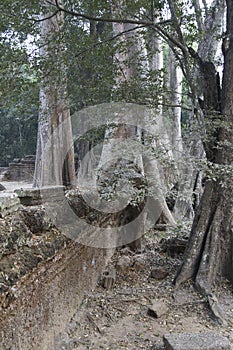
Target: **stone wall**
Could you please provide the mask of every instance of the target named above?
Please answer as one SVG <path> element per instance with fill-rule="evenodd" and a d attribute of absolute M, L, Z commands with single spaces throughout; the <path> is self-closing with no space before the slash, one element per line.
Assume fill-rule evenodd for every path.
<path fill-rule="evenodd" d="M 35 156 L 33 155 L 26 155 L 24 158 L 20 159 L 14 159 L 10 164 L 9 162 L 9 167 L 5 171 L 5 175 L 6 179 L 4 180 L 15 181 L 27 181 L 32 182 L 33 180 L 35 165 Z"/>
<path fill-rule="evenodd" d="M 6 167 L 0 167 L 0 175 L 1 175 L 6 171 L 9 169 Z"/>
<path fill-rule="evenodd" d="M 8 168 L 9 167 L 0 167 L 0 181 L 4 181 L 7 180 Z"/>
<path fill-rule="evenodd" d="M 94 289 L 99 277 L 113 253 L 113 249 L 96 248 L 80 244 L 66 237 L 54 226 L 45 209 L 41 199 L 46 193 L 49 198 L 53 197 L 59 206 L 62 200 L 62 188 L 53 187 L 40 190 L 23 190 L 17 191 L 17 197 L 11 197 L 8 204 L 5 196 L 2 200 L 2 217 L 0 224 L 0 350 L 54 350 L 57 336 L 64 328 L 81 303 L 84 295 Z M 94 234 L 95 226 L 93 228 L 90 234 Z"/>
<path fill-rule="evenodd" d="M 42 263 L 16 285 L 13 288 L 9 297 L 9 303 L 6 308 L 1 311 L 0 326 L 1 349 L 8 350 L 55 350 L 54 344 L 59 333 L 63 330 L 65 326 L 79 306 L 83 298 L 84 294 L 95 288 L 98 278 L 101 273 L 104 266 L 110 256 L 110 251 L 88 247 L 71 242 L 68 246 L 60 251 L 51 259 Z"/>

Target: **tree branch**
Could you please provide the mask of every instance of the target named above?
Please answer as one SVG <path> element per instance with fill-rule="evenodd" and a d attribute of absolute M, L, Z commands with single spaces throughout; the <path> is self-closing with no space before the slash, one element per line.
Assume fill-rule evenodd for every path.
<path fill-rule="evenodd" d="M 180 43 L 180 47 L 182 51 L 183 56 L 184 64 L 185 75 L 190 87 L 193 101 L 194 106 L 195 104 L 195 100 L 194 96 L 196 96 L 196 91 L 195 86 L 193 83 L 192 75 L 190 70 L 189 57 L 190 53 L 189 52 L 183 36 L 183 34 L 178 20 L 174 6 L 174 4 L 173 0 L 168 0 L 169 7 L 174 25 L 174 28 L 177 34 L 179 40 L 175 39 Z"/>
<path fill-rule="evenodd" d="M 177 40 L 174 36 L 171 35 L 161 27 L 159 26 L 158 28 L 157 25 L 154 29 L 152 26 L 152 30 L 153 30 L 158 34 L 162 34 L 163 36 L 164 37 L 170 42 L 179 48 L 183 51 L 186 50 L 185 46 L 183 46 L 181 42 Z"/>
<path fill-rule="evenodd" d="M 180 43 L 185 47 L 184 42 L 183 34 L 181 30 L 180 24 L 177 17 L 173 3 L 173 1 L 172 0 L 168 0 L 169 7 L 171 14 L 175 29 L 177 33 Z"/>
<path fill-rule="evenodd" d="M 181 68 L 189 83 L 191 90 L 193 96 L 195 89 L 192 83 L 191 74 L 189 69 L 189 65 L 188 58 L 190 53 L 185 43 L 181 29 L 175 11 L 172 0 L 168 0 L 174 26 L 178 36 L 178 38 L 176 38 L 167 32 L 162 26 L 163 25 L 171 22 L 171 19 L 165 21 L 157 22 L 149 20 L 147 21 L 138 19 L 138 20 L 133 19 L 113 18 L 108 18 L 93 16 L 67 9 L 60 5 L 58 0 L 50 1 L 51 0 L 46 0 L 49 4 L 57 8 L 56 13 L 50 16 L 52 17 L 60 11 L 75 17 L 81 18 L 85 20 L 91 21 L 111 23 L 116 23 L 135 24 L 139 27 L 132 28 L 128 31 L 124 31 L 111 38 L 103 42 L 105 42 L 113 40 L 125 33 L 129 32 L 141 27 L 151 27 L 155 32 L 163 37 L 166 41 L 174 46 L 178 47 L 182 52 L 184 60 L 184 64 L 181 64 Z M 176 51 L 176 56 L 179 58 L 178 54 Z M 98 43 L 95 45 L 93 46 L 98 46 Z M 41 22 L 44 19 L 40 19 Z M 179 63 L 181 60 L 179 59 Z"/>
<path fill-rule="evenodd" d="M 108 42 L 112 41 L 116 39 L 122 35 L 126 34 L 135 30 L 144 28 L 147 26 L 143 25 L 140 25 L 142 26 L 136 26 L 127 30 L 121 32 L 115 35 L 100 42 L 97 42 L 87 48 L 87 49 L 80 52 L 76 55 L 73 57 L 77 57 L 83 54 L 84 53 L 89 52 L 90 48 L 96 47 Z"/>
<path fill-rule="evenodd" d="M 58 0 L 55 0 L 55 3 L 53 3 L 48 0 L 47 1 L 48 3 L 54 6 L 59 10 L 57 11 L 62 11 L 72 16 L 82 18 L 91 21 L 101 22 L 114 23 L 126 23 L 139 25 L 152 26 L 161 27 L 159 26 L 169 22 L 168 20 L 162 21 L 158 23 L 156 23 L 153 21 L 136 20 L 132 19 L 109 18 L 99 17 L 88 15 L 71 10 L 69 10 L 59 5 Z"/>
<path fill-rule="evenodd" d="M 36 23 L 42 22 L 50 19 L 56 16 L 60 11 L 61 10 L 56 10 L 55 12 L 48 16 L 47 17 L 39 18 L 21 17 L 24 19 L 32 22 L 32 21 Z"/>

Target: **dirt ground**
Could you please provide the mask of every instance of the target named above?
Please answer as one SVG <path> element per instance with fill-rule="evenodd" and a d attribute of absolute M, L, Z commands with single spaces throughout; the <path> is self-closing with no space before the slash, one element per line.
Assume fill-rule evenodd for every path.
<path fill-rule="evenodd" d="M 96 349 L 115 350 L 126 349 L 133 350 L 140 349 L 163 350 L 163 335 L 172 332 L 191 332 L 195 333 L 212 331 L 228 338 L 233 346 L 233 291 L 225 281 L 214 291 L 229 323 L 224 326 L 217 323 L 213 318 L 205 299 L 194 290 L 191 281 L 186 283 L 176 291 L 173 287 L 172 282 L 183 255 L 176 255 L 172 257 L 162 249 L 161 238 L 162 234 L 157 232 L 143 238 L 143 248 L 141 253 L 132 253 L 126 248 L 117 251 L 109 265 L 117 268 L 116 280 L 112 289 L 108 290 L 103 288 L 101 279 L 97 289 L 85 297 L 80 309 L 75 314 L 73 318 L 67 326 L 66 331 L 58 337 L 55 350 L 76 350 Z M 163 316 L 156 318 L 148 314 L 148 309 L 154 301 L 161 301 L 168 309 Z M 155 270 L 155 278 L 151 276 L 151 270 Z"/>

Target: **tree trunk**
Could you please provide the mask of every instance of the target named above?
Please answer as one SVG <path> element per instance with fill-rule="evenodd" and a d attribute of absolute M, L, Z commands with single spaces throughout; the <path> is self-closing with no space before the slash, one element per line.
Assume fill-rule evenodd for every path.
<path fill-rule="evenodd" d="M 191 127 L 189 133 L 185 139 L 183 146 L 185 150 L 183 157 L 185 160 L 181 161 L 181 165 L 180 178 L 182 179 L 179 185 L 178 197 L 174 209 L 174 216 L 177 218 L 185 218 L 193 219 L 196 210 L 200 202 L 200 198 L 202 194 L 202 172 L 192 165 L 192 159 L 197 162 L 201 159 L 205 158 L 205 152 L 200 134 L 200 130 L 196 130 L 195 120 L 191 120 Z M 222 34 L 223 20 L 225 9 L 225 0 L 213 0 L 204 16 L 200 10 L 200 6 L 199 1 L 193 1 L 199 30 L 203 35 L 198 45 L 198 57 L 202 63 L 202 67 L 209 62 L 214 62 L 219 54 L 220 44 L 218 37 Z M 199 66 L 194 69 L 193 78 L 196 84 L 197 94 L 203 100 L 203 89 L 204 89 L 202 76 L 204 71 Z M 212 86 L 210 82 L 208 82 L 208 88 L 205 90 L 213 97 Z M 215 73 L 211 75 L 214 78 L 213 87 L 216 88 L 216 83 Z M 217 103 L 218 97 L 216 95 L 214 98 Z M 218 108 L 214 105 L 214 109 Z"/>
<path fill-rule="evenodd" d="M 175 177 L 173 173 L 171 177 L 171 171 L 161 164 L 159 160 L 155 157 L 148 162 L 148 160 L 144 159 L 145 172 L 152 173 L 152 178 L 156 180 L 157 185 L 154 186 L 157 188 L 158 196 L 157 194 L 158 200 L 155 206 L 161 213 L 161 219 L 167 224 L 171 226 L 175 226 L 176 222 L 165 200 L 166 194 Z M 169 160 L 175 159 L 172 141 L 173 136 L 176 132 L 173 133 L 173 128 L 175 124 L 170 127 L 169 123 L 163 112 L 162 99 L 161 95 L 157 100 L 161 103 L 154 109 L 155 119 L 153 124 L 149 119 L 147 115 L 144 116 L 147 126 L 148 124 L 147 130 L 150 130 L 150 135 L 159 136 L 158 144 L 152 141 L 151 147 L 154 148 L 160 147 L 166 150 Z M 161 74 L 164 67 L 163 52 L 163 47 L 161 38 L 154 33 L 149 27 L 147 30 L 147 53 L 148 67 L 151 74 L 156 73 Z"/>
<path fill-rule="evenodd" d="M 63 24 L 63 14 L 61 12 L 52 18 L 41 21 L 41 47 L 40 52 L 41 60 L 44 65 L 43 73 L 44 77 L 41 82 L 40 93 L 40 104 L 38 132 L 36 162 L 34 180 L 34 187 L 38 187 L 52 185 L 69 185 L 75 183 L 74 157 L 70 113 L 68 105 L 65 68 L 62 62 L 62 52 L 64 52 L 64 45 L 59 35 Z M 45 5 L 48 11 L 47 16 L 50 11 L 49 5 Z M 50 72 L 47 71 L 48 64 L 51 68 Z"/>
<path fill-rule="evenodd" d="M 197 287 L 209 297 L 210 305 L 213 301 L 211 290 L 214 283 L 218 281 L 219 277 L 226 277 L 233 283 L 233 179 L 232 172 L 229 174 L 218 174 L 207 182 L 202 199 L 194 220 L 188 245 L 185 254 L 183 263 L 174 281 L 176 286 L 189 278 L 193 278 Z M 214 131 L 215 140 L 206 143 L 207 155 L 216 168 L 222 167 L 222 169 L 229 170 L 233 162 L 233 153 L 232 151 L 233 139 L 232 127 L 233 123 L 233 80 L 232 82 L 233 71 L 233 1 L 227 0 L 227 31 L 226 36 L 223 42 L 224 64 L 223 86 L 222 99 L 222 115 L 218 115 L 224 122 L 219 129 Z M 209 94 L 210 91 L 214 92 L 213 86 L 209 85 L 213 83 L 213 76 L 212 79 L 205 80 L 205 87 L 204 96 L 206 96 L 207 118 L 211 118 L 214 115 L 210 111 L 209 101 L 216 103 Z M 211 308 L 218 320 L 223 321 L 223 316 L 218 307 Z M 215 108 L 214 118 L 218 111 Z"/>
<path fill-rule="evenodd" d="M 171 106 L 169 109 L 171 129 L 170 134 L 173 155 L 176 165 L 176 169 L 175 184 L 173 184 L 173 188 L 177 188 L 177 198 L 174 199 L 174 207 L 172 208 L 174 217 L 178 220 L 182 220 L 184 218 L 193 218 L 193 207 L 192 203 L 193 187 L 193 180 L 192 168 L 190 160 L 190 156 L 183 142 L 181 130 L 181 114 L 182 92 L 182 81 L 183 75 L 181 70 L 177 63 L 176 58 L 171 48 L 169 48 L 167 75 L 168 101 Z"/>
<path fill-rule="evenodd" d="M 168 98 L 171 105 L 171 115 L 172 131 L 171 140 L 174 158 L 179 161 L 183 152 L 183 147 L 181 131 L 181 111 L 182 89 L 182 80 L 183 76 L 180 68 L 177 64 L 174 54 L 170 47 L 169 51 L 168 62 L 169 62 L 168 69 L 168 82 L 169 96 Z"/>
<path fill-rule="evenodd" d="M 135 27 L 133 24 L 123 23 L 113 23 L 113 31 L 115 35 L 119 35 L 120 32 L 126 32 L 120 36 L 119 41 L 122 45 L 123 49 L 116 53 L 115 58 L 117 62 L 119 70 L 119 73 L 116 79 L 116 90 L 121 89 L 121 85 L 136 83 L 136 80 L 142 78 L 149 66 L 148 59 L 143 36 L 139 31 L 131 30 Z M 125 172 L 132 168 L 132 162 L 135 168 L 135 173 L 139 171 L 142 177 L 145 173 L 144 168 L 146 168 L 148 172 L 153 173 L 151 177 L 159 180 L 155 183 L 158 188 L 158 196 L 161 200 L 154 205 L 155 211 L 162 213 L 164 217 L 169 224 L 174 225 L 175 222 L 166 204 L 164 193 L 162 194 L 161 187 L 159 187 L 161 174 L 158 168 L 158 162 L 156 159 L 149 162 L 141 156 L 137 156 L 133 161 L 131 162 L 126 155 L 125 159 L 116 159 L 115 168 L 122 164 Z M 136 125 L 123 125 L 119 124 L 112 133 L 112 141 L 108 140 L 104 145 L 99 166 L 104 168 L 104 166 L 114 153 L 114 146 L 117 140 L 119 144 L 125 140 L 136 139 L 143 144 L 142 130 Z M 140 238 L 145 230 L 145 222 L 146 218 L 145 215 L 139 224 L 133 228 L 135 240 L 130 245 L 131 249 L 136 250 L 140 248 Z M 124 230 L 123 226 L 131 221 L 133 215 L 135 215 L 135 209 L 133 208 L 133 204 L 129 203 L 122 218 L 122 230 Z M 157 51 L 152 53 L 154 54 L 153 69 L 156 61 L 156 69 L 162 69 L 162 64 L 161 59 L 162 53 Z M 121 1 L 119 1 L 119 6 L 112 11 L 117 14 L 121 13 L 123 8 Z M 158 134 L 161 129 L 161 119 L 159 116 L 159 131 L 155 133 Z M 148 130 L 151 130 L 151 125 L 148 125 Z M 147 116 L 142 115 L 142 118 L 147 118 Z M 159 113 L 161 116 L 161 107 Z M 133 117 L 128 119 L 132 121 Z"/>

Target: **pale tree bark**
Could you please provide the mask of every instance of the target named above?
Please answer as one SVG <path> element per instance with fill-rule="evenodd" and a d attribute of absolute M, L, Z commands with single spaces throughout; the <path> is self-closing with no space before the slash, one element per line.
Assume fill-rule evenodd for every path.
<path fill-rule="evenodd" d="M 183 154 L 183 160 L 180 164 L 180 179 L 178 197 L 175 204 L 174 211 L 175 217 L 192 219 L 195 211 L 200 203 L 200 198 L 202 194 L 202 173 L 195 164 L 191 164 L 199 161 L 205 157 L 205 152 L 199 130 L 195 130 L 201 126 L 196 124 L 196 120 L 191 118 L 191 126 L 189 131 L 184 140 L 183 146 L 185 150 Z M 219 36 L 222 32 L 223 28 L 224 8 L 224 0 L 215 0 L 205 8 L 205 14 L 204 16 L 200 5 L 199 0 L 193 0 L 193 4 L 196 14 L 198 28 L 202 36 L 198 46 L 196 57 L 198 57 L 198 61 L 204 63 L 209 61 L 214 62 L 219 52 L 220 45 L 219 40 Z M 203 90 L 202 71 L 198 63 L 198 68 L 195 69 L 192 74 L 195 88 L 194 89 L 195 94 L 200 98 L 201 102 L 203 98 Z M 191 47 L 190 49 L 193 54 Z"/>
<path fill-rule="evenodd" d="M 148 50 L 145 49 L 146 43 L 143 36 L 139 31 L 129 31 L 134 26 L 131 24 L 114 24 L 115 35 L 120 30 L 126 31 L 124 42 L 128 50 L 118 57 L 118 61 L 121 62 L 121 71 L 122 73 L 117 84 L 125 80 L 129 80 L 138 76 L 138 69 L 137 64 L 141 66 L 140 73 L 142 78 L 145 71 L 158 74 L 158 76 L 162 74 L 163 64 L 163 54 L 162 41 L 155 33 L 155 32 L 148 29 L 147 38 L 146 37 Z M 158 147 L 162 148 L 167 151 L 167 155 L 172 159 L 173 157 L 170 136 L 167 132 L 167 128 L 163 116 L 163 111 L 161 98 L 158 98 L 159 102 L 158 106 L 154 110 L 154 120 L 152 124 L 147 115 L 143 116 L 147 130 L 140 130 L 140 128 L 127 127 L 128 131 L 125 135 L 125 129 L 123 132 L 125 137 L 135 137 L 136 134 L 140 142 L 144 142 L 143 137 L 151 136 L 158 137 L 159 141 L 152 141 L 151 147 L 156 149 Z M 163 168 L 159 161 L 155 158 L 149 160 L 142 156 L 137 165 L 141 166 L 141 170 L 142 174 L 152 174 L 155 183 L 158 201 L 157 199 L 155 207 L 160 213 L 163 219 L 167 224 L 173 226 L 175 225 L 175 221 L 167 205 L 165 198 L 166 190 L 169 186 L 169 170 Z M 129 67 L 125 62 L 131 62 Z M 137 57 L 137 61 L 135 61 L 135 57 Z M 146 108 L 144 113 L 147 113 Z M 120 133 L 118 129 L 118 136 Z M 144 133 L 142 138 L 142 132 Z"/>
<path fill-rule="evenodd" d="M 78 187 L 88 189 L 93 188 L 93 192 L 96 185 L 96 172 L 95 170 L 98 165 L 99 158 L 101 154 L 101 146 L 97 153 L 95 148 L 95 152 L 93 148 L 94 138 L 91 134 L 85 137 L 77 142 L 76 147 L 78 162 L 76 170 L 77 176 L 77 183 Z M 89 21 L 89 33 L 90 37 L 94 42 L 98 42 L 99 37 L 97 36 L 99 35 L 96 21 Z M 79 130 L 85 130 L 85 126 L 87 122 L 83 116 L 81 118 L 81 112 L 78 118 L 80 125 Z M 87 76 L 92 75 L 92 70 L 90 69 Z M 94 16 L 95 14 L 91 9 L 90 13 Z M 104 27 L 101 29 L 104 30 Z"/>
<path fill-rule="evenodd" d="M 190 278 L 194 279 L 196 285 L 201 291 L 207 295 L 212 310 L 219 321 L 224 322 L 224 316 L 217 302 L 212 293 L 212 287 L 221 277 L 227 277 L 233 284 L 233 191 L 232 172 L 229 171 L 233 163 L 233 154 L 232 150 L 233 140 L 232 126 L 233 122 L 233 83 L 231 78 L 233 73 L 233 4 L 231 0 L 227 0 L 227 31 L 223 42 L 224 64 L 224 68 L 222 96 L 221 100 L 222 108 L 220 108 L 217 98 L 218 94 L 218 82 L 216 78 L 214 66 L 209 63 L 206 70 L 203 72 L 204 92 L 203 90 L 205 115 L 212 124 L 217 117 L 224 122 L 218 128 L 213 130 L 212 138 L 205 142 L 206 153 L 208 160 L 212 163 L 214 167 L 229 170 L 224 174 L 214 174 L 215 178 L 209 180 L 206 185 L 201 201 L 194 220 L 188 245 L 185 254 L 183 263 L 175 279 L 175 285 L 178 286 L 184 281 Z"/>
<path fill-rule="evenodd" d="M 174 181 L 174 177 L 169 168 L 169 165 L 162 165 L 158 159 L 154 158 L 149 161 L 144 160 L 144 165 L 147 172 L 152 173 L 155 180 L 156 178 L 158 197 L 158 205 L 160 206 L 161 216 L 161 220 L 165 223 L 171 226 L 175 226 L 176 222 L 166 202 L 166 194 Z M 151 130 L 147 135 L 153 135 L 158 138 L 158 141 L 154 141 L 151 143 L 151 147 L 164 149 L 169 160 L 175 160 L 174 151 L 172 141 L 173 125 L 170 127 L 168 118 L 164 115 L 163 110 L 162 96 L 158 96 L 158 105 L 154 110 L 154 121 L 152 124 L 148 119 L 148 126 L 147 130 Z M 148 28 L 147 37 L 147 55 L 149 71 L 151 74 L 156 73 L 162 82 L 164 78 L 162 71 L 164 67 L 163 53 L 162 40 L 155 32 Z M 147 121 L 147 115 L 145 115 L 145 121 Z"/>
<path fill-rule="evenodd" d="M 170 159 L 174 162 L 176 168 L 171 171 L 167 169 L 165 178 L 166 178 L 166 188 L 168 199 L 175 187 L 177 187 L 177 182 L 182 183 L 179 187 L 179 192 L 184 199 L 184 196 L 183 183 L 180 182 L 180 179 L 184 179 L 184 164 L 180 161 L 183 157 L 183 142 L 181 132 L 181 110 L 182 88 L 182 81 L 183 75 L 178 63 L 177 57 L 173 52 L 173 45 L 169 49 L 168 63 L 166 68 L 167 74 L 165 75 L 166 89 L 169 90 L 165 100 L 160 100 L 159 102 L 160 106 L 157 114 L 160 125 L 162 143 L 167 148 Z M 164 67 L 163 60 L 163 50 L 162 41 L 159 35 L 157 35 L 153 29 L 148 28 L 148 57 L 149 67 L 151 72 L 160 71 L 161 73 Z M 177 220 L 186 215 L 186 211 L 187 204 L 182 201 L 184 200 L 176 200 L 175 210 L 171 207 L 174 216 Z M 171 202 L 175 202 L 173 198 Z M 188 201 L 190 202 L 190 195 Z"/>
<path fill-rule="evenodd" d="M 174 201 L 173 215 L 178 220 L 185 218 L 192 218 L 193 214 L 192 199 L 193 189 L 190 185 L 190 177 L 192 177 L 189 155 L 185 146 L 183 143 L 181 127 L 181 120 L 182 88 L 183 73 L 179 66 L 175 55 L 172 49 L 169 47 L 167 74 L 167 87 L 168 91 L 167 102 L 170 106 L 168 109 L 170 125 L 170 133 L 173 156 L 176 164 L 176 170 L 175 183 L 171 190 L 177 191 L 177 197 Z"/>
<path fill-rule="evenodd" d="M 199 43 L 197 53 L 198 65 L 193 73 L 194 79 L 196 82 L 196 90 L 199 98 L 199 102 L 203 100 L 203 91 L 208 91 L 205 87 L 206 82 L 203 79 L 203 70 L 205 71 L 209 61 L 219 65 L 219 56 L 221 56 L 221 43 L 219 39 L 224 30 L 225 20 L 224 22 L 225 6 L 225 0 L 214 0 L 205 7 L 205 11 L 201 11 L 200 5 L 198 0 L 194 0 L 194 4 L 199 31 L 203 34 L 202 38 Z M 189 154 L 195 162 L 206 157 L 206 149 L 203 144 L 202 138 L 199 130 L 195 130 L 195 125 L 190 135 L 191 143 L 187 142 L 187 146 L 190 150 Z M 200 199 L 203 191 L 202 186 L 202 172 L 194 167 L 190 178 L 191 182 L 189 187 L 193 189 L 193 209 L 196 210 L 200 202 Z M 218 105 L 220 98 L 220 79 L 218 85 L 218 91 L 215 95 L 215 100 Z M 216 81 L 214 76 L 217 72 L 212 74 L 213 78 L 213 83 L 209 82 L 209 86 L 216 86 Z M 213 104 L 210 108 L 219 109 L 219 106 Z M 204 120 L 203 111 L 199 111 L 202 119 Z M 217 66 L 221 70 L 222 70 L 221 66 Z M 200 125 L 196 126 L 199 129 Z"/>
<path fill-rule="evenodd" d="M 174 204 L 173 213 L 174 217 L 178 220 L 187 219 L 193 219 L 194 215 L 194 210 L 196 207 L 198 200 L 197 186 L 201 187 L 201 178 L 195 169 L 192 165 L 192 159 L 194 156 L 199 159 L 204 155 L 202 144 L 199 137 L 197 138 L 190 137 L 191 141 L 187 138 L 182 138 L 181 120 L 182 104 L 182 86 L 183 74 L 172 48 L 169 48 L 168 63 L 168 76 L 167 80 L 168 95 L 167 99 L 171 107 L 169 107 L 171 128 L 171 141 L 174 158 L 176 162 L 176 182 L 174 188 L 177 192 L 177 197 Z M 193 199 L 195 192 L 195 202 Z"/>
<path fill-rule="evenodd" d="M 150 55 L 150 62 L 148 59 L 144 37 L 139 30 L 133 30 L 135 24 L 125 23 L 113 23 L 113 31 L 115 36 L 125 33 L 118 38 L 121 49 L 116 53 L 115 58 L 118 68 L 118 75 L 117 75 L 114 89 L 117 90 L 125 85 L 135 83 L 147 73 L 149 69 L 155 69 L 159 72 L 163 66 L 161 42 L 159 39 L 153 43 L 153 54 Z M 104 168 L 104 164 L 107 164 L 109 159 L 111 159 L 116 141 L 120 143 L 126 140 L 137 139 L 139 143 L 144 143 L 143 138 L 150 136 L 154 133 L 160 137 L 166 145 L 166 148 L 169 149 L 168 145 L 169 139 L 162 124 L 162 108 L 160 105 L 155 111 L 155 125 L 154 130 L 151 124 L 148 124 L 147 130 L 143 130 L 136 125 L 119 125 L 111 132 L 111 138 L 107 137 L 104 143 L 103 150 L 99 166 Z M 158 179 L 154 182 L 157 189 L 157 199 L 154 206 L 156 211 L 160 212 L 166 222 L 173 226 L 175 222 L 165 200 L 164 185 L 161 180 L 163 170 L 157 159 L 147 159 L 142 155 L 137 155 L 133 161 L 135 168 L 135 175 L 138 170 L 142 177 L 152 174 L 153 179 Z M 140 248 L 141 242 L 140 237 L 144 231 L 144 224 L 146 215 L 141 222 L 141 227 L 135 227 L 135 241 L 129 245 L 134 250 Z M 132 212 L 136 211 L 128 207 L 126 210 L 121 222 L 122 226 L 132 219 Z M 118 6 L 113 8 L 114 15 L 120 15 L 123 10 L 123 5 L 120 1 Z M 132 166 L 132 161 L 124 162 L 125 171 Z M 142 119 L 145 126 L 148 115 L 142 115 Z M 129 120 L 133 120 L 132 115 Z M 155 145 L 151 145 L 153 148 Z"/>
<path fill-rule="evenodd" d="M 213 61 L 216 57 L 218 53 L 219 45 L 219 37 L 222 33 L 222 29 L 224 25 L 225 1 L 223 0 L 213 0 L 210 4 L 206 14 L 205 18 L 201 17 L 203 13 L 199 11 L 196 18 L 200 18 L 201 23 L 201 29 L 203 33 L 202 39 L 198 47 L 198 53 L 203 61 Z M 198 3 L 198 0 L 193 1 Z"/>
<path fill-rule="evenodd" d="M 59 37 L 64 21 L 64 14 L 61 12 L 51 18 L 41 21 L 41 47 L 40 51 L 41 61 L 44 62 L 43 77 L 40 88 L 40 102 L 36 162 L 34 181 L 34 187 L 39 187 L 53 185 L 71 185 L 75 183 L 75 176 L 73 147 L 72 132 L 69 107 L 68 104 L 66 75 L 65 70 L 65 66 L 62 62 L 62 53 L 64 49 L 64 45 Z M 43 4 L 46 9 L 47 15 L 51 13 L 52 9 L 47 3 Z M 47 69 L 50 65 L 51 69 Z"/>
<path fill-rule="evenodd" d="M 192 199 L 194 191 L 195 176 L 190 159 L 192 155 L 190 153 L 193 149 L 193 142 L 191 145 L 186 143 L 184 137 L 178 146 L 178 153 L 174 153 L 178 156 L 180 149 L 182 153 L 177 161 L 177 170 L 176 174 L 178 179 L 174 188 L 178 193 L 173 210 L 175 218 L 180 219 L 193 219 L 194 211 Z M 168 0 L 168 4 L 174 31 L 174 36 L 178 42 L 178 44 L 173 41 L 173 36 L 168 41 L 170 49 L 174 55 L 173 57 L 169 56 L 169 63 L 171 59 L 171 69 L 173 72 L 174 80 L 174 84 L 173 88 L 179 89 L 177 82 L 177 77 L 179 81 L 178 69 L 174 65 L 174 60 L 178 63 L 189 86 L 190 101 L 195 108 L 196 104 L 196 88 L 189 60 L 189 54 L 185 39 L 180 24 L 180 19 L 177 14 L 179 11 L 179 3 L 172 0 Z M 179 109 L 177 108 L 173 113 L 175 112 L 176 129 L 173 139 L 179 139 L 179 134 L 181 130 L 181 122 L 179 126 Z M 173 95 L 174 102 L 179 95 Z M 198 9 L 199 2 L 196 7 Z"/>
<path fill-rule="evenodd" d="M 182 83 L 183 75 L 173 52 L 169 47 L 168 64 L 168 80 L 167 84 L 168 84 L 169 95 L 168 99 L 171 106 L 170 109 L 171 117 L 170 115 L 171 121 L 171 133 L 172 131 L 171 140 L 174 158 L 178 161 L 181 157 L 183 152 L 183 146 L 181 130 L 181 114 L 182 92 Z"/>
<path fill-rule="evenodd" d="M 135 25 L 123 23 L 113 23 L 113 30 L 114 36 L 124 32 L 119 38 L 118 44 L 121 44 L 122 50 L 117 51 L 114 58 L 118 67 L 118 73 L 116 77 L 114 89 L 119 89 L 122 83 L 123 84 L 128 82 L 137 75 L 135 64 L 132 64 L 132 60 L 136 58 L 139 52 L 139 38 L 135 36 L 135 32 L 132 30 Z M 109 140 L 108 130 L 106 130 L 106 136 L 99 166 L 104 168 L 108 161 L 108 160 L 112 158 L 113 151 L 116 140 L 119 144 L 130 138 L 135 136 L 141 132 L 133 125 L 118 125 L 111 133 L 111 137 Z M 143 233 L 145 216 L 144 215 L 141 223 L 141 227 L 135 227 L 135 240 L 128 244 L 132 250 L 141 250 L 141 233 Z M 135 214 L 132 209 L 129 202 L 125 208 L 124 215 L 122 215 L 121 222 L 122 227 L 121 232 L 122 235 L 126 234 L 124 226 L 132 220 Z M 142 158 L 140 155 L 139 159 L 134 159 L 134 165 L 140 172 L 143 177 L 143 167 Z M 114 14 L 120 14 L 123 10 L 123 4 L 120 0 L 117 5 L 112 8 Z M 119 162 L 125 167 L 124 171 L 127 172 L 127 168 L 131 167 L 131 162 L 126 160 L 122 163 L 122 159 L 116 159 L 116 168 Z"/>
<path fill-rule="evenodd" d="M 173 215 L 169 209 L 165 198 L 169 190 L 174 183 L 176 176 L 173 168 L 172 172 L 169 165 L 169 161 L 177 161 L 178 149 L 182 149 L 182 144 L 180 123 L 181 111 L 180 107 L 174 108 L 173 113 L 172 124 L 163 109 L 163 96 L 158 94 L 157 99 L 158 105 L 154 109 L 154 120 L 151 124 L 149 120 L 147 130 L 150 130 L 149 134 L 154 135 L 158 140 L 151 143 L 151 147 L 163 149 L 166 153 L 167 165 L 165 160 L 164 165 L 158 158 L 151 159 L 149 163 L 144 161 L 145 170 L 152 174 L 157 183 L 158 203 L 161 213 L 161 221 L 171 226 L 175 226 L 176 222 Z M 156 74 L 161 83 L 161 90 L 164 83 L 164 72 L 163 43 L 161 37 L 154 32 L 151 28 L 147 28 L 147 55 L 149 74 Z M 180 104 L 181 94 L 179 97 L 179 92 L 181 89 L 181 75 L 179 69 L 173 60 L 174 65 L 169 76 L 170 78 L 171 88 L 173 96 L 169 102 L 174 105 Z M 147 115 L 145 115 L 145 121 L 147 121 Z"/>
<path fill-rule="evenodd" d="M 162 69 L 163 69 L 163 59 L 162 42 L 158 35 L 155 34 L 155 32 L 150 30 L 150 28 L 148 28 L 147 40 L 148 42 L 148 59 L 149 69 L 151 72 L 156 71 L 154 72 L 159 71 Z"/>

